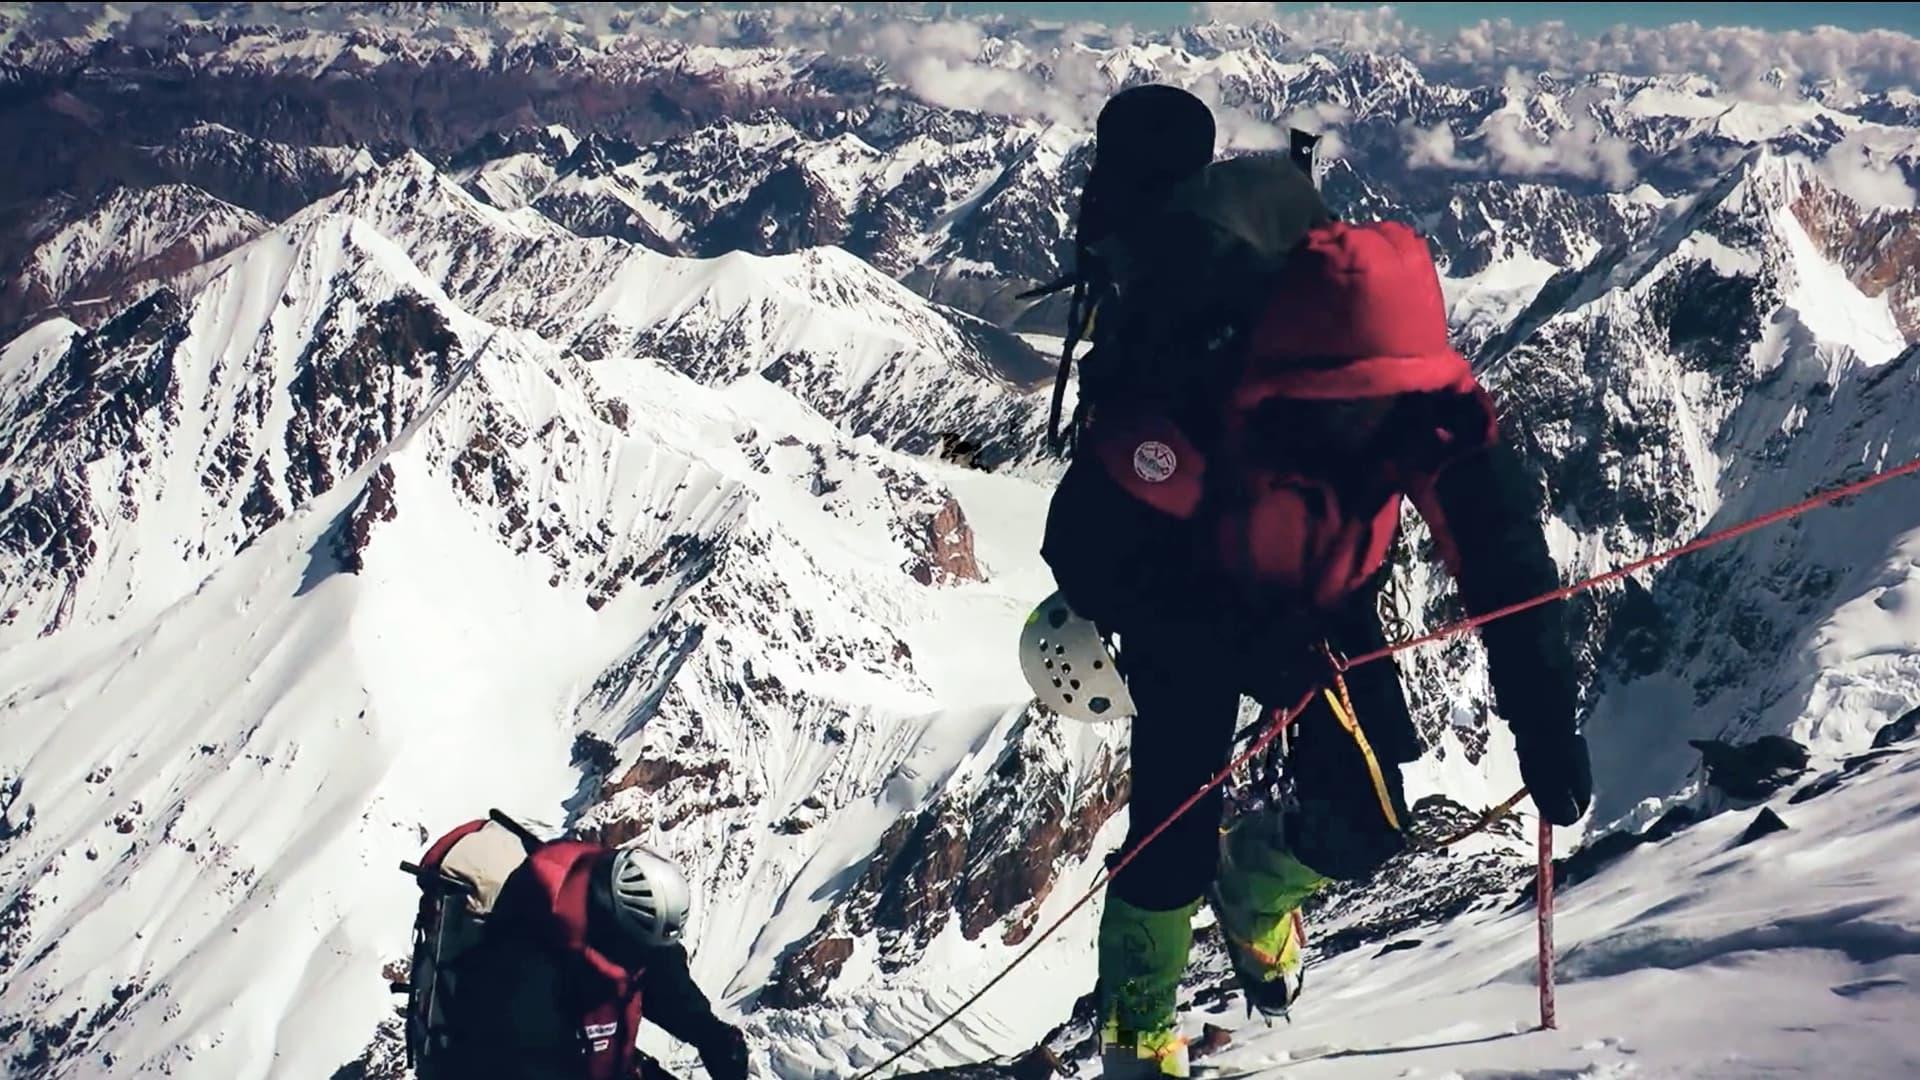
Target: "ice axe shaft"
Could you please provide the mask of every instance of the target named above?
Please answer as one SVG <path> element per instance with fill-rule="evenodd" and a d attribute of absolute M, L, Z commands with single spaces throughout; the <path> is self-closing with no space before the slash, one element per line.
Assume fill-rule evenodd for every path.
<path fill-rule="evenodd" d="M 1553 824 L 1542 815 L 1539 822 L 1536 900 L 1538 951 L 1538 981 L 1541 1029 L 1557 1029 L 1554 988 L 1553 901 Z"/>

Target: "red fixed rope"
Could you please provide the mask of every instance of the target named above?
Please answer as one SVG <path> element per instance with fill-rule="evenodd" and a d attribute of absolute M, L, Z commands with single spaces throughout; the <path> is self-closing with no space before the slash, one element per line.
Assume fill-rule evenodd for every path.
<path fill-rule="evenodd" d="M 1343 671 L 1463 634 L 1486 624 L 1547 603 L 1562 600 L 1636 572 L 1736 538 L 1862 492 L 1896 478 L 1920 472 L 1920 457 L 1873 474 L 1859 481 L 1835 487 L 1788 506 L 1540 596 L 1451 624 L 1409 641 L 1370 652 L 1337 664 Z M 860 1074 L 855 1080 L 869 1080 L 912 1053 L 997 986 L 1167 829 L 1273 741 L 1307 706 L 1322 687 L 1316 684 L 1292 709 L 1272 711 L 1270 721 L 1250 745 L 1190 796 L 1142 840 L 1123 853 L 1066 912 L 1046 927 L 997 975 L 912 1042 L 877 1065 Z M 1551 895 L 1551 823 L 1541 820 L 1538 916 L 1542 1026 L 1550 1028 L 1555 1024 L 1552 990 Z"/>

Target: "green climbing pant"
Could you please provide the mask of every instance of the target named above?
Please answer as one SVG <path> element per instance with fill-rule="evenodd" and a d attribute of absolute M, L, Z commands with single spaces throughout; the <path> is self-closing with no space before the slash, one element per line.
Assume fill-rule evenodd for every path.
<path fill-rule="evenodd" d="M 1166 911 L 1144 911 L 1109 893 L 1100 926 L 1098 944 L 1098 968 L 1102 1016 L 1123 1031 L 1142 1033 L 1161 1032 L 1174 1025 L 1179 984 L 1186 970 L 1192 939 L 1191 920 L 1199 901 Z"/>

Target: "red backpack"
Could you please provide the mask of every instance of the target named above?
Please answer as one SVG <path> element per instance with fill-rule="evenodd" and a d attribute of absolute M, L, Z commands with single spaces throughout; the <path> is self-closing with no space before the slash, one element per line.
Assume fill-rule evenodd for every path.
<path fill-rule="evenodd" d="M 1436 514 L 1428 495 L 1435 477 L 1455 457 L 1490 444 L 1495 434 L 1493 409 L 1463 358 L 1448 345 L 1444 303 L 1430 252 L 1415 231 L 1398 223 L 1355 225 L 1335 222 L 1312 229 L 1276 272 L 1260 280 L 1256 303 L 1228 356 L 1207 361 L 1233 365 L 1222 378 L 1188 377 L 1189 384 L 1214 387 L 1199 402 L 1110 389 L 1083 411 L 1075 459 L 1054 498 L 1044 552 L 1066 597 L 1083 614 L 1114 630 L 1173 608 L 1197 609 L 1227 598 L 1331 610 L 1381 571 L 1397 531 L 1402 498 L 1412 497 L 1425 513 Z"/>

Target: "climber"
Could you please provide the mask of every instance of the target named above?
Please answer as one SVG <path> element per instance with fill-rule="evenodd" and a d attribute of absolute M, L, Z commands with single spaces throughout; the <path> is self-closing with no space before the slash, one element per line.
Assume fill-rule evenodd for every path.
<path fill-rule="evenodd" d="M 419 865 L 402 864 L 423 886 L 409 983 L 408 1050 L 421 1080 L 481 1077 L 522 1080 L 672 1080 L 671 1075 L 633 1045 L 644 1002 L 646 1019 L 696 1049 L 711 1080 L 746 1080 L 748 1048 L 742 1031 L 718 1019 L 689 971 L 689 956 L 679 941 L 691 907 L 688 882 L 672 861 L 641 847 L 610 848 L 578 840 L 542 841 L 497 812 L 493 819 L 466 823 L 431 846 Z"/>
<path fill-rule="evenodd" d="M 1120 92 L 1103 109 L 1076 226 L 1077 269 L 1054 423 L 1075 345 L 1090 338 L 1068 438 L 1075 451 L 1051 503 L 1042 550 L 1061 591 L 1037 609 L 1023 636 L 1023 667 L 1045 705 L 1086 720 L 1132 713 L 1129 849 L 1228 762 L 1242 694 L 1275 709 L 1322 685 L 1288 733 L 1284 789 L 1271 807 L 1222 825 L 1223 797 L 1217 789 L 1169 828 L 1111 881 L 1099 933 L 1098 985 L 1107 1077 L 1187 1076 L 1175 1000 L 1191 941 L 1190 920 L 1203 898 L 1214 905 L 1248 1004 L 1282 1014 L 1301 991 L 1303 968 L 1302 903 L 1331 880 L 1362 881 L 1408 844 L 1400 767 L 1422 751 L 1395 668 L 1380 662 L 1339 675 L 1338 660 L 1385 644 L 1376 601 L 1387 578 L 1403 498 L 1421 513 L 1470 613 L 1484 613 L 1557 587 L 1533 482 L 1497 427 L 1493 402 L 1449 343 L 1439 282 L 1425 242 L 1404 225 L 1336 222 L 1306 172 L 1282 154 L 1213 161 L 1214 119 L 1201 101 L 1173 87 L 1147 85 Z M 1576 729 L 1576 687 L 1561 602 L 1487 625 L 1482 631 L 1497 707 L 1515 732 L 1521 773 L 1541 814 L 1562 826 L 1583 816 L 1592 789 L 1586 745 Z"/>

